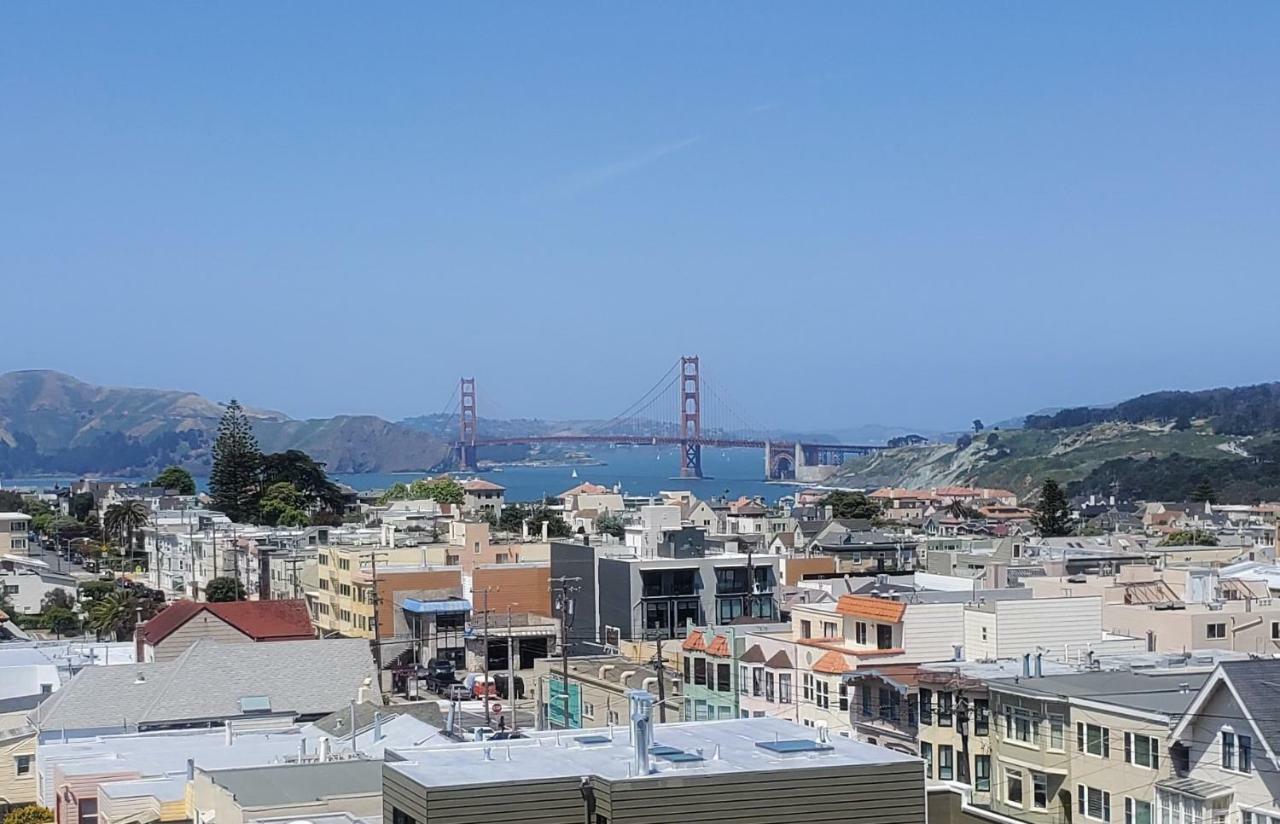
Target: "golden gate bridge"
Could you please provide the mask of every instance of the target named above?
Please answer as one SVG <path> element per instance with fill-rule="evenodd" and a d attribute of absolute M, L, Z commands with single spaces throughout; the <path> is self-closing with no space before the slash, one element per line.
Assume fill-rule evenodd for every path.
<path fill-rule="evenodd" d="M 880 445 L 806 442 L 792 439 L 770 439 L 761 428 L 748 424 L 701 373 L 698 356 L 682 356 L 648 391 L 619 414 L 580 432 L 493 436 L 480 433 L 476 378 L 462 377 L 457 388 L 458 439 L 453 443 L 452 468 L 476 472 L 478 449 L 489 446 L 553 444 L 678 445 L 680 458 L 679 478 L 702 479 L 702 447 L 763 449 L 765 477 L 772 480 L 804 479 L 805 468 L 842 463 L 846 456 L 867 454 L 886 448 Z"/>

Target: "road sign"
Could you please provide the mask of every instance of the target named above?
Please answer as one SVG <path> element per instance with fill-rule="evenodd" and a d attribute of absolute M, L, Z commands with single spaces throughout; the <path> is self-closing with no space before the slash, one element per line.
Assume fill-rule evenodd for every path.
<path fill-rule="evenodd" d="M 490 712 L 493 714 L 500 714 L 503 712 L 503 708 L 501 704 L 495 703 L 490 703 Z"/>

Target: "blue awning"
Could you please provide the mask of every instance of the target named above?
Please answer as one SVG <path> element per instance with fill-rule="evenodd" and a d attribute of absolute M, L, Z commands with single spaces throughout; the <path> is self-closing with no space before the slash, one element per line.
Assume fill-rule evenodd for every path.
<path fill-rule="evenodd" d="M 404 610 L 419 614 L 449 614 L 466 613 L 471 611 L 471 603 L 464 599 L 452 599 L 425 601 L 412 598 L 405 598 L 401 605 Z"/>

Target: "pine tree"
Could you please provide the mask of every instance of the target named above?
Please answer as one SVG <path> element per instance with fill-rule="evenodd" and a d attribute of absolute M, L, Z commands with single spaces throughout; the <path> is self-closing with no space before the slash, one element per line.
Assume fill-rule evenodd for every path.
<path fill-rule="evenodd" d="M 214 509 L 222 512 L 234 521 L 241 523 L 251 522 L 257 519 L 262 455 L 248 419 L 239 403 L 233 399 L 227 406 L 218 428 L 218 433 L 213 448 L 213 458 L 209 487 Z"/>
<path fill-rule="evenodd" d="M 1216 494 L 1210 481 L 1206 477 L 1195 487 L 1191 494 L 1191 499 L 1196 502 L 1203 503 L 1216 503 Z"/>
<path fill-rule="evenodd" d="M 1072 531 L 1071 510 L 1065 494 L 1059 484 L 1052 479 L 1046 479 L 1042 485 L 1040 498 L 1032 521 L 1041 537 L 1056 537 L 1070 535 Z"/>

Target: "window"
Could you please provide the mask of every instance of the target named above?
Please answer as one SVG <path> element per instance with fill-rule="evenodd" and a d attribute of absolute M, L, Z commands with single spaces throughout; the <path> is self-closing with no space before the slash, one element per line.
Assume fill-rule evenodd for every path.
<path fill-rule="evenodd" d="M 978 736 L 987 736 L 989 733 L 990 716 L 989 699 L 974 699 L 973 703 L 974 711 L 974 734 Z"/>
<path fill-rule="evenodd" d="M 1098 725 L 1077 722 L 1077 749 L 1082 752 L 1099 757 L 1109 758 L 1109 729 Z"/>
<path fill-rule="evenodd" d="M 1235 737 L 1233 733 L 1228 731 L 1221 732 L 1221 766 L 1225 769 L 1232 770 L 1236 770 L 1235 743 Z"/>
<path fill-rule="evenodd" d="M 1239 771 L 1247 773 L 1252 771 L 1251 752 L 1251 737 L 1244 735 L 1237 735 Z"/>
<path fill-rule="evenodd" d="M 858 689 L 860 700 L 861 715 L 865 717 L 872 717 L 871 692 L 870 688 L 864 681 Z"/>
<path fill-rule="evenodd" d="M 746 694 L 749 692 L 750 678 L 750 671 L 749 667 L 743 665 L 739 667 L 739 689 L 742 694 Z"/>
<path fill-rule="evenodd" d="M 938 779 L 948 781 L 954 779 L 954 753 L 952 745 L 940 745 L 938 749 Z"/>
<path fill-rule="evenodd" d="M 812 628 L 811 621 L 807 620 L 801 620 L 800 625 L 801 637 L 807 639 L 812 637 Z"/>
<path fill-rule="evenodd" d="M 1077 788 L 1077 803 L 1078 813 L 1092 820 L 1107 822 L 1111 821 L 1110 793 L 1081 784 Z"/>
<path fill-rule="evenodd" d="M 1038 736 L 1039 725 L 1038 719 L 1034 719 L 1026 709 L 1005 704 L 1004 708 L 1005 724 L 1005 739 L 1039 746 Z"/>
<path fill-rule="evenodd" d="M 730 692 L 732 687 L 731 682 L 731 665 L 722 663 L 716 665 L 716 690 L 720 692 Z"/>
<path fill-rule="evenodd" d="M 691 672 L 691 659 L 688 655 L 683 658 L 683 679 L 686 684 L 692 683 Z"/>
<path fill-rule="evenodd" d="M 867 645 L 867 623 L 859 621 L 855 625 L 855 643 L 859 645 Z"/>
<path fill-rule="evenodd" d="M 932 725 L 932 694 L 931 690 L 923 688 L 919 690 L 919 708 L 920 724 L 925 725 Z"/>
<path fill-rule="evenodd" d="M 1225 730 L 1221 732 L 1221 765 L 1225 769 L 1249 774 L 1252 770 L 1252 742 L 1249 736 Z"/>
<path fill-rule="evenodd" d="M 774 702 L 775 698 L 775 674 L 771 671 L 764 672 L 765 700 L 769 702 Z"/>
<path fill-rule="evenodd" d="M 813 686 L 814 680 L 812 674 L 804 672 L 802 680 L 802 700 L 810 703 L 813 699 Z"/>
<path fill-rule="evenodd" d="M 20 776 L 27 775 L 31 772 L 31 767 L 32 755 L 19 755 L 15 757 L 16 775 Z"/>
<path fill-rule="evenodd" d="M 1065 721 L 1063 716 L 1058 714 L 1051 714 L 1048 716 L 1049 724 L 1049 738 L 1048 749 L 1056 751 L 1064 751 L 1065 747 L 1064 737 L 1065 737 L 1064 729 Z"/>
<path fill-rule="evenodd" d="M 1004 767 L 1004 778 L 1005 802 L 1011 806 L 1023 807 L 1023 774 L 1022 770 L 1010 767 Z"/>
<path fill-rule="evenodd" d="M 815 703 L 818 708 L 823 709 L 829 709 L 829 682 L 822 680 L 818 680 L 815 685 Z"/>
<path fill-rule="evenodd" d="M 751 669 L 752 677 L 752 691 L 751 693 L 753 697 L 761 697 L 763 694 L 763 669 L 756 667 Z"/>
<path fill-rule="evenodd" d="M 953 709 L 953 694 L 949 692 L 939 692 L 937 696 L 937 721 L 939 726 L 948 727 L 952 726 Z"/>
<path fill-rule="evenodd" d="M 1043 773 L 1033 772 L 1032 776 L 1033 794 L 1032 805 L 1034 809 L 1045 810 L 1048 808 L 1048 779 L 1047 775 Z"/>
<path fill-rule="evenodd" d="M 879 624 L 876 626 L 877 642 L 877 649 L 889 649 L 893 647 L 893 629 L 892 625 Z"/>
<path fill-rule="evenodd" d="M 1206 804 L 1201 800 L 1176 793 L 1164 792 L 1157 790 L 1158 805 L 1160 809 L 1159 821 L 1164 822 L 1183 824 L 1205 824 Z"/>
<path fill-rule="evenodd" d="M 1272 640 L 1280 640 L 1280 621 L 1272 621 L 1271 626 L 1271 636 Z"/>
<path fill-rule="evenodd" d="M 835 623 L 823 621 L 823 638 L 835 638 L 837 635 L 837 624 Z"/>
<path fill-rule="evenodd" d="M 707 662 L 705 658 L 699 658 L 694 661 L 693 673 L 694 677 L 693 682 L 696 685 L 706 685 L 707 681 Z"/>
<path fill-rule="evenodd" d="M 1153 824 L 1152 810 L 1152 806 L 1149 802 L 1139 801 L 1130 797 L 1125 797 L 1125 824 Z"/>
<path fill-rule="evenodd" d="M 927 742 L 921 742 L 921 756 L 924 761 L 925 771 L 925 776 L 927 780 L 933 778 L 932 757 L 932 752 L 933 748 L 931 743 Z"/>
<path fill-rule="evenodd" d="M 1125 732 L 1124 734 L 1125 762 L 1131 764 L 1152 769 L 1159 769 L 1158 741 L 1155 737 Z"/>
<path fill-rule="evenodd" d="M 789 673 L 781 673 L 779 676 L 779 703 L 788 704 L 792 703 L 792 675 Z"/>
<path fill-rule="evenodd" d="M 594 703 L 584 701 L 581 703 L 582 709 L 582 714 L 585 718 L 594 719 L 595 715 L 594 710 Z"/>
<path fill-rule="evenodd" d="M 1226 638 L 1225 623 L 1211 623 L 1206 625 L 1206 639 L 1222 639 Z"/>
<path fill-rule="evenodd" d="M 392 824 L 417 824 L 416 820 L 398 808 L 393 807 L 393 820 Z"/>
<path fill-rule="evenodd" d="M 896 692 L 890 688 L 881 688 L 879 691 L 879 717 L 884 720 L 896 723 L 899 719 L 898 701 Z"/>
<path fill-rule="evenodd" d="M 838 684 L 839 710 L 846 713 L 849 709 L 849 687 L 843 680 Z"/>
<path fill-rule="evenodd" d="M 991 757 L 988 755 L 976 755 L 974 763 L 974 790 L 980 792 L 990 792 L 991 767 Z"/>

